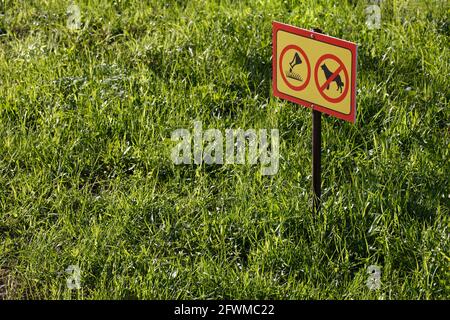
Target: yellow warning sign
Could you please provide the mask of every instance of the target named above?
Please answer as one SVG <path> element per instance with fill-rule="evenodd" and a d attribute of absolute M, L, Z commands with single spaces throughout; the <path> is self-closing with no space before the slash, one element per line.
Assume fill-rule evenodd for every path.
<path fill-rule="evenodd" d="M 288 100 L 326 113 L 348 121 L 354 122 L 356 113 L 356 64 L 357 48 L 356 44 L 319 33 L 279 23 L 273 21 L 273 85 L 274 95 Z"/>

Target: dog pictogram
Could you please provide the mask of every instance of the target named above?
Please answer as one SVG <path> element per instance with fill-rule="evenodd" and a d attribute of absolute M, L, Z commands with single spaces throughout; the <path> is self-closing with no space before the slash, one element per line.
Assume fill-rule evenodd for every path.
<path fill-rule="evenodd" d="M 325 63 L 321 65 L 321 69 L 322 69 L 328 82 L 329 78 L 333 76 L 334 72 L 330 71 L 326 64 Z M 339 89 L 342 94 L 342 89 L 344 85 L 339 74 L 338 75 L 334 77 L 335 78 L 330 81 L 332 82 L 336 82 L 338 91 Z M 327 86 L 327 90 L 329 90 L 330 86 L 330 83 L 328 83 Z"/>
<path fill-rule="evenodd" d="M 346 96 L 349 90 L 349 78 L 348 73 L 343 62 L 336 56 L 332 54 L 326 54 L 321 56 L 316 63 L 314 75 L 317 89 L 321 96 L 326 100 L 333 103 L 338 103 L 342 101 Z M 335 91 L 339 91 L 339 95 L 333 94 L 330 85 L 332 82 L 336 83 L 337 87 Z M 325 81 L 319 81 L 319 65 L 325 77 Z M 337 66 L 334 71 L 330 70 L 331 69 L 327 66 L 327 62 L 329 66 L 331 62 Z"/>

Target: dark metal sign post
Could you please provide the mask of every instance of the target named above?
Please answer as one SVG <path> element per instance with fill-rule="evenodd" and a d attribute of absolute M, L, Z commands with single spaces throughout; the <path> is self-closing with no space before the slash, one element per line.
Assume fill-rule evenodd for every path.
<path fill-rule="evenodd" d="M 321 185 L 321 112 L 313 109 L 312 120 L 312 181 L 314 194 L 313 199 L 313 207 L 317 215 L 320 211 Z"/>

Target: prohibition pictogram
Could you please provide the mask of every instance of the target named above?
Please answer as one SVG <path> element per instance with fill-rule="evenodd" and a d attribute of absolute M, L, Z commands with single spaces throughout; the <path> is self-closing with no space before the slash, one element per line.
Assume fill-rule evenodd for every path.
<path fill-rule="evenodd" d="M 342 101 L 346 96 L 348 92 L 350 83 L 349 84 L 349 79 L 348 72 L 343 62 L 336 56 L 332 54 L 325 54 L 319 58 L 315 66 L 314 75 L 317 88 L 321 96 L 328 101 L 333 103 L 337 103 Z M 341 93 L 338 97 L 333 97 L 326 93 L 325 90 L 330 90 L 330 86 L 332 82 L 336 82 L 337 90 Z M 335 61 L 338 65 L 337 70 L 331 71 L 324 62 L 327 60 L 331 60 Z M 321 84 L 319 82 L 319 66 L 325 74 L 326 81 Z M 340 75 L 343 71 L 345 82 L 343 82 Z"/>
<path fill-rule="evenodd" d="M 308 58 L 304 51 L 299 47 L 295 45 L 287 45 L 282 51 L 280 55 L 279 61 L 279 65 L 281 74 L 283 80 L 289 88 L 296 91 L 300 91 L 306 88 L 309 83 L 311 76 L 311 72 L 310 63 Z M 306 77 L 304 78 L 305 75 L 302 75 L 293 71 L 294 67 L 303 63 L 303 61 L 306 62 Z M 283 64 L 285 56 L 287 57 L 289 62 L 287 65 L 290 67 L 286 70 L 283 70 Z M 292 59 L 286 55 L 289 51 L 291 55 L 292 51 Z M 296 85 L 296 82 L 300 82 L 300 85 Z M 288 78 L 292 79 L 290 82 Z"/>

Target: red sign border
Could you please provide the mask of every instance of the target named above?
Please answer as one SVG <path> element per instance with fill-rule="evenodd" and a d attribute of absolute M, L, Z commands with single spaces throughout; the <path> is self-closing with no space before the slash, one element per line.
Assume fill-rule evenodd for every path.
<path fill-rule="evenodd" d="M 351 42 L 336 38 L 323 34 L 296 27 L 279 22 L 273 21 L 272 24 L 272 86 L 274 96 L 281 98 L 330 115 L 350 122 L 355 123 L 356 117 L 356 85 L 357 63 L 357 45 Z M 350 113 L 346 114 L 295 97 L 280 92 L 277 87 L 277 45 L 277 32 L 281 30 L 318 41 L 341 47 L 350 50 L 352 56 L 351 89 L 351 100 Z"/>

